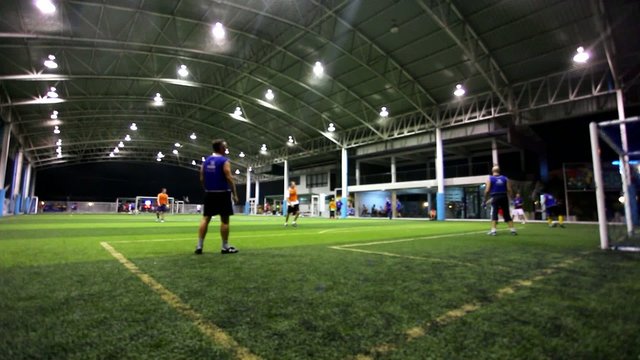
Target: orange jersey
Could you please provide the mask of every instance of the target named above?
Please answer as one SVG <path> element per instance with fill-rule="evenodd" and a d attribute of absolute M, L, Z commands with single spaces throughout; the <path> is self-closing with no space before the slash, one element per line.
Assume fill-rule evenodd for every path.
<path fill-rule="evenodd" d="M 289 202 L 294 202 L 298 201 L 297 190 L 297 188 L 293 187 L 292 189 L 290 186 L 289 191 Z"/>
<path fill-rule="evenodd" d="M 164 193 L 159 193 L 158 196 L 157 201 L 159 205 L 168 205 L 168 194 Z"/>

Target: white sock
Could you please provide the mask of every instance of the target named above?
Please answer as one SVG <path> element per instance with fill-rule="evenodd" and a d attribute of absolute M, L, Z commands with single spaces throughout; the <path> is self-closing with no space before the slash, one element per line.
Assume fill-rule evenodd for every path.
<path fill-rule="evenodd" d="M 227 250 L 229 248 L 228 241 L 225 242 L 224 240 L 222 243 L 222 249 Z"/>
<path fill-rule="evenodd" d="M 496 228 L 492 228 L 491 231 L 493 233 L 497 232 L 496 231 Z"/>
<path fill-rule="evenodd" d="M 203 247 L 203 245 L 204 239 L 198 239 L 198 243 L 197 247 L 198 249 L 202 249 Z"/>

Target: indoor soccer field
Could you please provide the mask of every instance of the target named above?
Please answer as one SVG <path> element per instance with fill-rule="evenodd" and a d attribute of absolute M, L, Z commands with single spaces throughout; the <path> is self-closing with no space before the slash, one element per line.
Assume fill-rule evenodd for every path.
<path fill-rule="evenodd" d="M 166 223 L 156 223 L 153 215 L 61 215 L 14 216 L 0 219 L 0 359 L 44 358 L 55 359 L 416 359 L 434 358 L 497 359 L 595 358 L 604 359 L 637 359 L 640 352 L 640 267 L 638 254 L 599 251 L 596 225 L 568 224 L 566 228 L 550 228 L 544 223 L 517 225 L 519 236 L 511 236 L 502 223 L 496 237 L 486 236 L 487 222 L 438 222 L 401 220 L 300 218 L 298 228 L 283 227 L 282 217 L 234 216 L 231 221 L 231 243 L 241 252 L 222 256 L 214 217 L 202 256 L 193 255 L 199 218 L 194 215 L 169 216 Z"/>

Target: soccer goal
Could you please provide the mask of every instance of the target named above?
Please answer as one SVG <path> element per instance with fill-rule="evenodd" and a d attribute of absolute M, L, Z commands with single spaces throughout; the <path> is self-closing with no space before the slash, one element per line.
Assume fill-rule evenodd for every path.
<path fill-rule="evenodd" d="M 640 187 L 640 147 L 638 141 L 640 137 L 640 118 L 635 117 L 622 120 L 618 120 L 596 123 L 590 123 L 590 133 L 598 218 L 601 248 L 628 251 L 640 251 L 640 233 L 638 223 L 638 206 L 637 191 Z M 619 170 L 615 176 L 604 176 L 603 167 L 603 150 L 610 150 L 618 156 L 611 164 L 617 166 Z M 611 192 L 612 184 L 617 184 L 617 191 Z M 604 144 L 605 148 L 601 148 L 600 144 Z"/>
<path fill-rule="evenodd" d="M 152 212 L 156 212 L 157 202 L 157 196 L 135 196 L 135 208 L 138 213 Z M 169 203 L 168 207 L 172 214 L 175 212 L 175 200 L 173 196 L 168 198 Z"/>

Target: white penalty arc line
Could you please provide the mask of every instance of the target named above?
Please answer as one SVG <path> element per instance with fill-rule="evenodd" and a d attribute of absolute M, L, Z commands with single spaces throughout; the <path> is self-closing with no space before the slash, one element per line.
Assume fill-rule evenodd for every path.
<path fill-rule="evenodd" d="M 173 293 L 149 275 L 140 270 L 137 266 L 114 248 L 106 242 L 99 243 L 115 258 L 142 281 L 146 285 L 159 295 L 163 301 L 164 301 L 178 312 L 193 322 L 199 330 L 217 345 L 234 354 L 236 359 L 243 360 L 260 360 L 261 358 L 240 345 L 229 335 L 216 325 L 206 320 L 204 316 L 196 311 L 180 299 L 177 295 Z"/>

